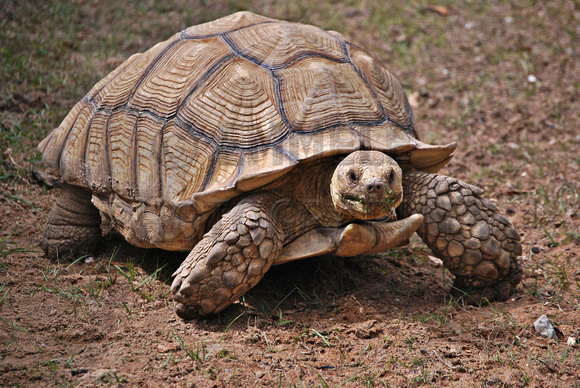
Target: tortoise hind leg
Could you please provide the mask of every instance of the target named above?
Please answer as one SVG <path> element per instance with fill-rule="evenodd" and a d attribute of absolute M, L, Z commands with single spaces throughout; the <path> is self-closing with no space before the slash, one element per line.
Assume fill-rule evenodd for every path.
<path fill-rule="evenodd" d="M 171 287 L 177 304 L 176 313 L 185 320 L 194 317 L 193 311 L 202 315 L 218 313 L 224 309 L 257 284 L 261 279 L 282 250 L 284 235 L 281 225 L 270 214 L 268 202 L 264 200 L 265 196 L 255 195 L 242 201 L 220 219 L 193 249 L 185 260 L 174 274 L 175 278 Z"/>
<path fill-rule="evenodd" d="M 50 259 L 67 258 L 88 253 L 95 249 L 101 239 L 100 216 L 98 209 L 91 202 L 91 193 L 79 187 L 64 183 L 61 190 L 61 194 L 55 203 L 46 222 L 43 236 L 40 241 L 40 245 Z"/>
<path fill-rule="evenodd" d="M 506 218 L 501 215 L 492 203 L 481 197 L 483 190 L 455 179 L 441 175 L 429 174 L 415 171 L 404 174 L 403 181 L 404 193 L 403 202 L 397 211 L 402 217 L 415 213 L 423 214 L 425 220 L 417 232 L 434 254 L 443 260 L 444 264 L 456 277 L 452 291 L 455 296 L 467 296 L 466 301 L 478 303 L 484 299 L 493 300 L 506 300 L 522 278 L 522 267 L 518 257 L 521 253 L 520 237 Z"/>

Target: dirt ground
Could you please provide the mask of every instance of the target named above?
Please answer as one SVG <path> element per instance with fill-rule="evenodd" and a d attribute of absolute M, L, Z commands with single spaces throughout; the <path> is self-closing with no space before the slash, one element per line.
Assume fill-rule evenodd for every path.
<path fill-rule="evenodd" d="M 580 81 L 580 8 L 576 1 L 471 1 L 343 2 L 232 1 L 214 2 L 161 1 L 129 2 L 82 0 L 53 2 L 20 1 L 2 5 L 0 27 L 0 386 L 338 386 L 416 386 L 577 387 L 580 383 L 580 183 L 580 105 L 577 98 Z M 186 254 L 134 248 L 115 236 L 108 236 L 99 253 L 71 262 L 50 262 L 37 245 L 48 213 L 59 190 L 39 183 L 35 172 L 41 168 L 35 146 L 93 85 L 134 52 L 143 51 L 187 26 L 207 21 L 241 9 L 336 30 L 377 55 L 400 80 L 409 96 L 422 139 L 434 143 L 459 142 L 455 157 L 442 172 L 480 186 L 513 224 L 522 237 L 524 278 L 510 300 L 465 307 L 448 296 L 453 279 L 416 235 L 410 245 L 381 255 L 346 259 L 330 257 L 315 258 L 272 268 L 260 284 L 222 314 L 186 322 L 176 316 L 170 292 L 171 275 Z M 557 339 L 547 339 L 535 331 L 533 323 L 544 314 L 557 329 Z"/>

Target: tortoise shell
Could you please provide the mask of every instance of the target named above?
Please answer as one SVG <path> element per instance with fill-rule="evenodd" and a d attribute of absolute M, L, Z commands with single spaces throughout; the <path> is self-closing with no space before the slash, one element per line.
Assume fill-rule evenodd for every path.
<path fill-rule="evenodd" d="M 404 168 L 436 173 L 451 157 L 456 145 L 432 146 L 419 141 L 414 128 L 412 112 L 402 87 L 392 74 L 365 50 L 347 41 L 339 34 L 311 26 L 280 21 L 245 12 L 240 12 L 215 21 L 185 29 L 141 54 L 135 54 L 93 87 L 39 146 L 45 164 L 59 172 L 65 182 L 92 190 L 94 204 L 130 242 L 138 246 L 189 251 L 205 232 L 208 218 L 218 205 L 274 181 L 302 162 L 316 158 L 348 153 L 361 149 L 380 150 L 394 157 Z"/>

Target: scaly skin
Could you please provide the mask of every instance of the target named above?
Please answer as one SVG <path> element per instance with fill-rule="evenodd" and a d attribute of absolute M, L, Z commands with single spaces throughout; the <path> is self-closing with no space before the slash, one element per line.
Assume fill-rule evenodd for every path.
<path fill-rule="evenodd" d="M 92 194 L 82 188 L 64 183 L 61 190 L 61 194 L 55 203 L 47 219 L 43 236 L 40 241 L 40 245 L 50 259 L 65 258 L 71 258 L 91 252 L 98 244 L 102 238 L 100 225 L 101 221 L 99 211 L 91 202 Z"/>
<path fill-rule="evenodd" d="M 522 278 L 522 267 L 518 257 L 521 253 L 520 237 L 505 217 L 501 215 L 493 204 L 482 197 L 483 190 L 450 177 L 413 171 L 405 173 L 403 177 L 403 202 L 397 210 L 399 217 L 406 217 L 412 214 L 423 214 L 424 220 L 417 233 L 435 254 L 456 277 L 452 291 L 455 296 L 464 296 L 468 303 L 480 303 L 483 299 L 494 300 L 506 300 Z"/>
<path fill-rule="evenodd" d="M 194 248 L 176 272 L 171 289 L 178 304 L 176 311 L 182 318 L 187 319 L 193 316 L 192 311 L 202 315 L 218 313 L 228 306 L 259 282 L 281 251 L 284 240 L 284 234 L 280 225 L 270 214 L 271 202 L 258 194 L 244 199 L 220 219 Z"/>

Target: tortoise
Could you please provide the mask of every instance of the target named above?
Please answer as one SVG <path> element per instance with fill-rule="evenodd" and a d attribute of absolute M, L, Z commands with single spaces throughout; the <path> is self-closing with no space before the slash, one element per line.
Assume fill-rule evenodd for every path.
<path fill-rule="evenodd" d="M 112 227 L 134 246 L 191 252 L 175 272 L 172 287 L 178 315 L 188 317 L 220 312 L 258 283 L 270 266 L 327 253 L 345 257 L 379 253 L 406 243 L 415 231 L 455 277 L 452 291 L 459 296 L 505 300 L 522 278 L 520 236 L 490 201 L 482 197 L 483 189 L 437 173 L 452 157 L 457 144 L 429 145 L 418 139 L 411 108 L 400 83 L 376 58 L 338 33 L 311 26 L 271 19 L 248 12 L 242 12 L 183 30 L 143 53 L 133 55 L 92 88 L 57 127 L 39 145 L 44 163 L 63 178 L 61 193 L 49 215 L 40 244 L 50 259 L 95 251 L 102 237 L 102 226 Z"/>

